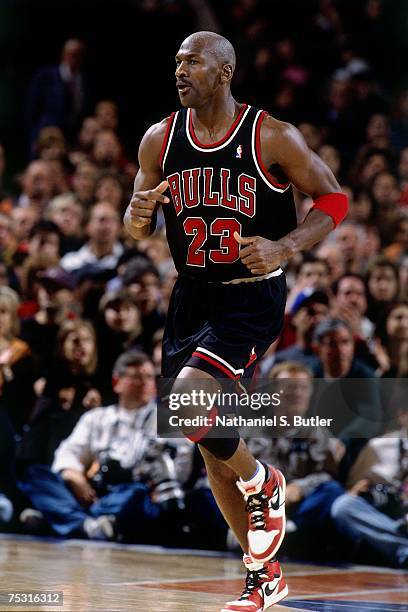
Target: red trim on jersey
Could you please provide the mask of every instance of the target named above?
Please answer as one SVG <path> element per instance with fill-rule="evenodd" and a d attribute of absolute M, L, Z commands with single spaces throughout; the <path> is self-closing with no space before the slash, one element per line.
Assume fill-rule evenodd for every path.
<path fill-rule="evenodd" d="M 235 376 L 224 366 L 215 360 L 208 356 L 195 351 L 196 352 L 193 352 L 192 356 L 201 358 L 202 359 L 215 366 L 230 378 L 234 380 L 238 380 L 240 378 L 239 376 Z"/>
<path fill-rule="evenodd" d="M 330 193 L 319 197 L 315 200 L 312 209 L 316 209 L 320 210 L 332 218 L 332 219 L 336 228 L 346 216 L 348 211 L 348 197 L 343 193 L 336 192 L 334 193 Z"/>
<path fill-rule="evenodd" d="M 201 427 L 196 431 L 190 434 L 186 435 L 189 440 L 197 444 L 213 427 L 215 423 L 218 412 L 217 408 L 214 406 L 211 410 L 208 416 L 210 423 L 209 425 Z"/>
<path fill-rule="evenodd" d="M 173 125 L 174 119 L 176 114 L 177 113 L 173 112 L 170 117 L 167 125 L 164 139 L 162 145 L 159 158 L 159 164 L 162 169 L 163 164 L 163 160 L 166 150 L 168 142 L 171 129 Z"/>
<path fill-rule="evenodd" d="M 255 136 L 255 147 L 256 157 L 260 168 L 268 181 L 275 187 L 283 189 L 287 188 L 290 182 L 283 184 L 278 183 L 274 177 L 270 174 L 264 163 L 262 159 L 261 148 L 261 140 L 260 135 L 262 123 L 264 119 L 269 114 L 264 110 L 259 117 L 256 127 Z"/>
<path fill-rule="evenodd" d="M 236 118 L 226 134 L 224 136 L 222 139 L 215 143 L 208 144 L 204 144 L 199 141 L 195 133 L 193 122 L 192 113 L 190 110 L 190 118 L 188 128 L 191 136 L 195 144 L 200 147 L 206 149 L 210 149 L 215 148 L 219 146 L 225 142 L 231 135 L 234 131 L 238 124 L 241 120 L 244 113 L 247 108 L 248 104 L 243 104 Z"/>

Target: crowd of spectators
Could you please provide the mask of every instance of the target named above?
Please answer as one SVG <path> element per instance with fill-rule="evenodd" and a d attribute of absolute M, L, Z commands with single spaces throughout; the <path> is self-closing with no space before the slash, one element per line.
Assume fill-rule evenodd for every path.
<path fill-rule="evenodd" d="M 198 452 L 189 443 L 155 438 L 155 378 L 160 372 L 162 332 L 175 275 L 160 214 L 154 237 L 136 244 L 123 230 L 121 219 L 130 197 L 137 164 L 128 159 L 121 138 L 121 110 L 114 100 L 99 100 L 87 115 L 88 92 L 81 64 L 87 45 L 75 39 L 64 42 L 60 65 L 38 70 L 27 89 L 28 159 L 17 178 L 18 194 L 6 189 L 7 150 L 0 146 L 0 529 L 127 541 L 221 548 L 235 545 L 212 498 Z M 309 146 L 330 166 L 350 200 L 349 218 L 317 247 L 287 263 L 288 297 L 283 333 L 258 365 L 256 378 L 290 378 L 296 381 L 292 409 L 299 414 L 309 414 L 312 379 L 369 381 L 348 393 L 356 405 L 336 419 L 334 429 L 282 430 L 280 439 L 248 441 L 258 457 L 281 466 L 288 475 L 288 503 L 292 534 L 300 539 L 326 527 L 334 544 L 336 535 L 353 542 L 346 554 L 372 560 L 373 551 L 381 561 L 405 568 L 408 562 L 408 501 L 407 394 L 394 392 L 408 375 L 408 91 L 389 92 L 376 74 L 378 50 L 375 44 L 387 7 L 381 0 L 367 0 L 356 12 L 354 22 L 363 34 L 359 40 L 332 0 L 320 0 L 305 29 L 315 42 L 305 54 L 300 37 L 276 34 L 276 26 L 266 5 L 256 0 L 238 0 L 219 9 L 208 2 L 190 2 L 212 26 L 222 28 L 227 20 L 241 58 L 235 80 L 240 99 L 265 107 L 273 116 L 296 124 Z M 183 3 L 151 0 L 139 4 L 146 15 L 162 10 L 183 11 Z M 313 203 L 300 193 L 295 193 L 299 223 Z M 324 404 L 327 417 L 335 405 L 328 389 Z"/>

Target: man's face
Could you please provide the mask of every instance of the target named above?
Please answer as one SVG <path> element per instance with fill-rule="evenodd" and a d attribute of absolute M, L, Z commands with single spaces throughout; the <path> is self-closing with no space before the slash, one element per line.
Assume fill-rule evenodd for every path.
<path fill-rule="evenodd" d="M 352 277 L 345 277 L 340 281 L 336 298 L 337 305 L 340 306 L 350 307 L 357 311 L 361 317 L 363 316 L 367 308 L 367 304 L 365 288 L 363 283 L 360 279 Z"/>
<path fill-rule="evenodd" d="M 386 325 L 387 333 L 391 338 L 397 338 L 400 340 L 408 340 L 408 306 L 405 304 L 401 304 L 393 309 L 389 315 L 387 319 Z"/>
<path fill-rule="evenodd" d="M 51 173 L 47 163 L 40 161 L 35 161 L 29 165 L 24 175 L 23 184 L 24 193 L 31 199 L 38 200 L 42 200 L 49 199 L 52 194 L 52 184 Z"/>
<path fill-rule="evenodd" d="M 384 266 L 379 266 L 374 268 L 370 276 L 368 283 L 369 291 L 376 301 L 383 302 L 388 302 L 395 298 L 397 290 L 397 280 L 394 272 L 392 268 Z"/>
<path fill-rule="evenodd" d="M 114 243 L 118 237 L 120 229 L 118 215 L 109 205 L 100 204 L 95 206 L 92 211 L 90 219 L 87 228 L 89 237 L 96 242 L 105 243 Z"/>
<path fill-rule="evenodd" d="M 340 328 L 335 331 L 329 333 L 321 339 L 318 349 L 319 356 L 323 364 L 325 374 L 335 378 L 344 377 L 350 370 L 354 354 L 354 340 L 349 330 L 345 328 Z"/>
<path fill-rule="evenodd" d="M 130 401 L 137 401 L 142 406 L 153 400 L 156 394 L 156 383 L 154 367 L 152 363 L 147 362 L 139 366 L 128 366 L 125 373 L 120 376 L 114 386 L 114 391 L 123 399 Z"/>
<path fill-rule="evenodd" d="M 38 215 L 37 211 L 32 208 L 26 208 L 16 207 L 11 211 L 11 215 L 13 232 L 16 237 L 19 241 L 25 240 L 28 236 L 32 228 L 38 219 Z"/>
<path fill-rule="evenodd" d="M 208 50 L 206 50 L 204 43 L 199 41 L 190 41 L 187 39 L 181 46 L 176 56 L 176 85 L 182 106 L 193 108 L 199 108 L 211 99 L 221 84 L 221 80 L 222 68 L 214 55 Z"/>
<path fill-rule="evenodd" d="M 300 281 L 304 282 L 306 286 L 315 287 L 319 286 L 327 288 L 329 284 L 330 279 L 327 266 L 322 262 L 305 262 L 301 267 L 298 278 L 298 282 Z"/>
<path fill-rule="evenodd" d="M 94 192 L 97 174 L 97 168 L 88 162 L 85 162 L 78 165 L 73 177 L 72 185 L 79 198 L 82 200 L 91 200 Z"/>
<path fill-rule="evenodd" d="M 310 376 L 305 372 L 299 372 L 281 371 L 276 379 L 289 379 L 283 385 L 284 392 L 278 412 L 289 417 L 289 421 L 294 416 L 304 416 L 308 409 L 310 400 L 312 393 L 312 382 Z"/>
<path fill-rule="evenodd" d="M 96 134 L 93 152 L 95 162 L 99 165 L 105 166 L 109 166 L 118 162 L 121 154 L 120 144 L 117 137 L 113 131 L 109 130 L 104 130 Z"/>
<path fill-rule="evenodd" d="M 136 305 L 127 301 L 117 301 L 107 306 L 105 310 L 105 320 L 108 326 L 115 331 L 126 333 L 132 333 L 140 327 L 140 316 L 139 311 Z"/>
<path fill-rule="evenodd" d="M 29 255 L 34 256 L 42 255 L 47 256 L 51 258 L 55 258 L 59 259 L 60 239 L 58 235 L 54 233 L 48 232 L 41 232 L 34 235 L 31 239 L 29 243 L 28 249 Z"/>

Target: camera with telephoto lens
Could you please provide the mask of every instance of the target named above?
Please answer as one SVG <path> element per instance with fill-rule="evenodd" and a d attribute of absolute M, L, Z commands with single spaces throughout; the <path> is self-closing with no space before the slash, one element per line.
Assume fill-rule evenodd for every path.
<path fill-rule="evenodd" d="M 374 485 L 365 493 L 361 494 L 362 497 L 378 510 L 382 512 L 391 518 L 396 519 L 400 519 L 406 511 L 404 507 L 397 488 L 392 485 L 378 483 Z"/>
<path fill-rule="evenodd" d="M 107 457 L 101 463 L 98 471 L 91 480 L 92 485 L 98 495 L 102 496 L 109 492 L 110 488 L 116 485 L 123 484 L 127 484 L 133 482 L 132 470 L 123 468 L 118 460 Z"/>
<path fill-rule="evenodd" d="M 181 511 L 185 509 L 184 492 L 177 478 L 175 459 L 177 452 L 176 448 L 162 442 L 156 441 L 152 441 L 147 450 L 144 456 L 143 465 L 141 469 L 140 478 L 149 488 L 152 501 L 159 504 L 164 510 L 171 511 Z"/>

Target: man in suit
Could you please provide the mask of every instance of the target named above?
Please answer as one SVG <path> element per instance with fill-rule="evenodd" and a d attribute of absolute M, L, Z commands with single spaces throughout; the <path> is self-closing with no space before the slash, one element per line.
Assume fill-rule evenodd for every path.
<path fill-rule="evenodd" d="M 30 147 L 30 152 L 33 153 L 33 146 L 41 128 L 52 125 L 60 127 L 68 139 L 74 134 L 84 113 L 86 98 L 84 76 L 82 72 L 82 66 L 85 47 L 82 41 L 75 39 L 70 39 L 65 42 L 62 49 L 60 64 L 42 68 L 35 75 L 32 80 L 29 91 L 27 105 L 27 120 L 29 129 Z"/>

